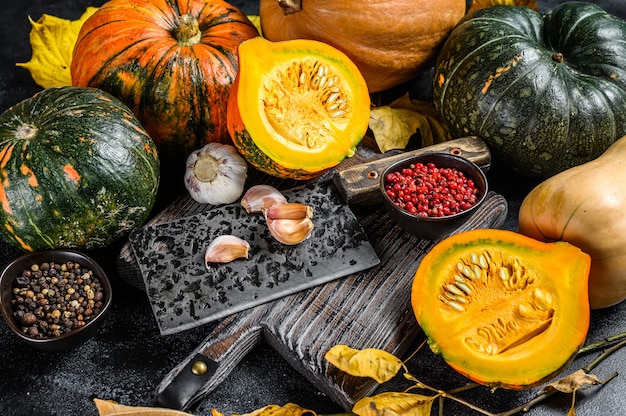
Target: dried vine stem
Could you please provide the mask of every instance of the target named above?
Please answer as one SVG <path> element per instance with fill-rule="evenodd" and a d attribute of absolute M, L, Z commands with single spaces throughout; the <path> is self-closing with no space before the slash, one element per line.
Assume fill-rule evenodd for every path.
<path fill-rule="evenodd" d="M 512 416 L 519 413 L 526 412 L 531 408 L 543 402 L 558 392 L 558 390 L 554 389 L 547 390 L 542 392 L 528 402 L 507 411 L 498 413 L 490 412 L 454 395 L 456 393 L 468 390 L 480 386 L 475 383 L 471 383 L 456 389 L 447 391 L 447 392 L 434 388 L 423 383 L 411 375 L 406 375 L 406 378 L 415 382 L 414 388 L 420 388 L 434 392 L 440 401 L 439 412 L 440 416 L 443 416 L 443 399 L 447 398 L 457 402 L 473 410 L 486 416 Z M 605 350 L 589 364 L 581 369 L 586 373 L 589 373 L 608 357 L 613 353 L 626 346 L 626 332 L 624 332 L 584 346 L 579 351 L 577 355 L 593 352 L 603 349 Z M 607 383 L 618 375 L 616 372 L 600 383 L 603 385 Z"/>

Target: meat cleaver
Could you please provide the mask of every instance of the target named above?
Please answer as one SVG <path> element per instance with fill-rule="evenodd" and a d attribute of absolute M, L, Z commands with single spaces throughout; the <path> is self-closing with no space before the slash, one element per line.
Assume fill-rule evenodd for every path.
<path fill-rule="evenodd" d="M 358 221 L 330 181 L 302 185 L 283 192 L 289 202 L 302 202 L 312 207 L 314 228 L 309 238 L 296 245 L 283 245 L 271 236 L 262 215 L 246 213 L 239 202 L 214 208 L 204 212 L 141 228 L 132 233 L 129 238 L 141 272 L 148 297 L 161 334 L 166 335 L 192 328 L 317 285 L 373 267 L 380 261 Z M 248 259 L 239 259 L 223 264 L 205 264 L 204 253 L 210 242 L 220 235 L 234 235 L 247 241 L 251 247 Z"/>

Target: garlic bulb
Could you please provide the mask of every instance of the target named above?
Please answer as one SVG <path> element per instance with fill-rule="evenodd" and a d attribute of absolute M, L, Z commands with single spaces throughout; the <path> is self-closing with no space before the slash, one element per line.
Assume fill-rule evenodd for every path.
<path fill-rule="evenodd" d="M 232 145 L 218 143 L 210 143 L 188 155 L 183 183 L 191 196 L 196 202 L 215 205 L 232 203 L 242 195 L 247 174 L 247 164 L 245 160 Z"/>

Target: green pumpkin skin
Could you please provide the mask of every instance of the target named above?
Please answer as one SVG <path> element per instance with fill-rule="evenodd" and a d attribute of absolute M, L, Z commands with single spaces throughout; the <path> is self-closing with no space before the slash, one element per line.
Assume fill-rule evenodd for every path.
<path fill-rule="evenodd" d="M 528 177 L 545 178 L 566 169 L 594 159 L 604 152 L 611 144 L 626 133 L 626 22 L 607 13 L 594 3 L 568 2 L 543 15 L 525 7 L 499 6 L 479 10 L 466 16 L 454 29 L 437 58 L 433 83 L 433 97 L 435 105 L 455 137 L 477 135 L 485 140 L 493 154 L 494 162 L 510 167 L 514 172 Z"/>
<path fill-rule="evenodd" d="M 44 90 L 6 110 L 0 117 L 0 239 L 24 251 L 58 248 L 93 249 L 103 247 L 126 235 L 146 220 L 155 202 L 160 176 L 159 157 L 154 143 L 133 114 L 123 103 L 109 94 L 94 88 L 72 87 L 58 87 Z"/>

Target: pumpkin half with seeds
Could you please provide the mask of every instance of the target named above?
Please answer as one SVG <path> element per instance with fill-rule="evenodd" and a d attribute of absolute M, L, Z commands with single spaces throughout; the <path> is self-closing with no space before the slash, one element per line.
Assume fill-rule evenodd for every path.
<path fill-rule="evenodd" d="M 298 40 L 274 42 L 258 37 L 243 42 L 239 48 L 239 70 L 229 99 L 227 117 L 228 130 L 235 146 L 249 163 L 259 170 L 273 176 L 301 180 L 315 178 L 353 154 L 357 145 L 365 134 L 369 123 L 370 105 L 369 93 L 365 81 L 355 64 L 342 52 L 324 43 L 311 40 Z"/>
<path fill-rule="evenodd" d="M 452 368 L 472 380 L 486 386 L 519 389 L 533 387 L 554 377 L 569 365 L 585 340 L 589 326 L 590 312 L 587 290 L 591 259 L 577 247 L 564 242 L 546 243 L 506 230 L 483 229 L 463 232 L 444 239 L 425 255 L 415 275 L 412 288 L 412 304 L 417 320 L 427 337 L 431 349 L 442 357 Z"/>

